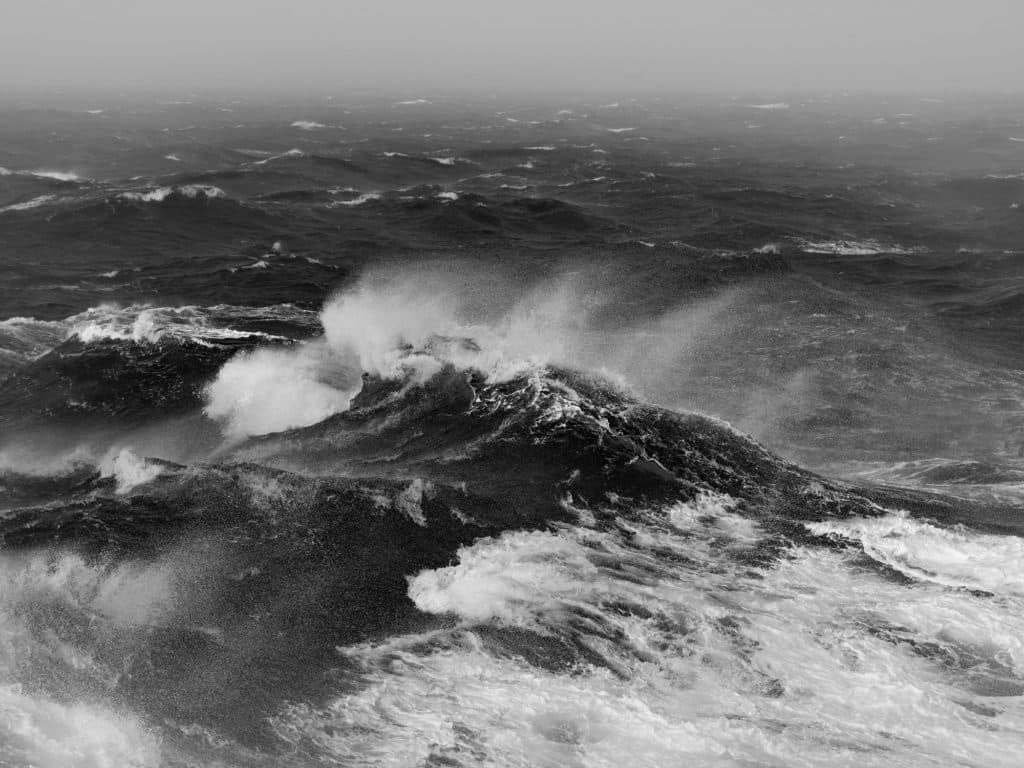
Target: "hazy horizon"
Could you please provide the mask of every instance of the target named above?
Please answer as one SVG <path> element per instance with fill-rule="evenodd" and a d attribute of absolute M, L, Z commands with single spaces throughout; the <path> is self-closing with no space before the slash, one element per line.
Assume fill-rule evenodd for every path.
<path fill-rule="evenodd" d="M 1024 52 L 1016 40 L 1024 15 L 1020 2 L 992 0 L 971 12 L 952 0 L 901 0 L 856 5 L 789 0 L 755 6 L 735 0 L 714 3 L 545 3 L 529 0 L 504 7 L 482 6 L 462 0 L 423 5 L 406 1 L 370 6 L 303 0 L 284 6 L 266 1 L 205 3 L 192 0 L 156 5 L 103 0 L 84 5 L 61 0 L 21 5 L 0 28 L 0 87 L 11 89 L 96 88 L 215 90 L 314 89 L 405 91 L 487 90 L 537 92 L 613 90 L 703 92 L 740 89 L 744 91 L 885 90 L 1001 91 L 1020 88 L 1015 73 L 1024 70 Z"/>

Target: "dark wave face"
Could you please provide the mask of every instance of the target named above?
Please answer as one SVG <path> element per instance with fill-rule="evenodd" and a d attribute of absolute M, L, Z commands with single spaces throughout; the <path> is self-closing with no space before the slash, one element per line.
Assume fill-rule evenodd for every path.
<path fill-rule="evenodd" d="M 347 100 L 285 105 L 205 100 L 167 105 L 128 99 L 73 109 L 11 103 L 0 118 L 0 765 L 18 766 L 791 766 L 1018 766 L 1024 745 L 1024 442 L 1024 275 L 1020 260 L 1024 106 L 925 102 L 904 101 L 531 104 Z"/>

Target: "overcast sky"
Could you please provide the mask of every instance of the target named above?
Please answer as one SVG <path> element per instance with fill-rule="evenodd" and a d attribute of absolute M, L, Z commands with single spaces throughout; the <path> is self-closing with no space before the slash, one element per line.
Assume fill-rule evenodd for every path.
<path fill-rule="evenodd" d="M 668 89 L 680 91 L 903 88 L 1024 90 L 1024 0 L 663 0 L 589 0 L 275 0 L 0 0 L 0 85 L 185 88 L 290 87 L 337 90 L 378 88 L 402 92 L 439 91 L 448 87 L 482 89 Z"/>

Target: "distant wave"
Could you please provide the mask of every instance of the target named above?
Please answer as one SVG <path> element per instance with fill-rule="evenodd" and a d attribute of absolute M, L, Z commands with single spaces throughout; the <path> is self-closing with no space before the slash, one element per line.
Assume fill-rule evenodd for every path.
<path fill-rule="evenodd" d="M 297 147 L 282 153 L 273 155 L 261 160 L 253 162 L 253 165 L 264 165 L 276 160 L 287 158 L 305 157 L 305 153 Z"/>
<path fill-rule="evenodd" d="M 76 173 L 69 171 L 47 170 L 36 170 L 27 172 L 29 174 L 41 178 L 45 178 L 65 182 L 77 182 L 85 180 Z"/>
<path fill-rule="evenodd" d="M 322 129 L 327 127 L 325 124 L 314 121 L 306 120 L 298 120 L 291 123 L 291 127 L 298 128 L 302 130 L 313 130 Z"/>
<path fill-rule="evenodd" d="M 316 313 L 286 304 L 261 307 L 247 307 L 230 305 L 166 307 L 135 304 L 130 306 L 104 305 L 94 307 L 59 321 L 47 321 L 17 316 L 0 322 L 0 350 L 27 359 L 43 354 L 67 339 L 75 336 L 84 343 L 103 341 L 129 341 L 137 343 L 157 343 L 164 340 L 188 341 L 203 345 L 213 345 L 251 339 L 281 340 L 286 337 L 256 329 L 259 324 L 291 323 L 303 327 L 317 324 Z"/>
<path fill-rule="evenodd" d="M 872 239 L 859 241 L 855 240 L 813 241 L 798 239 L 797 243 L 802 251 L 812 254 L 858 256 L 865 256 L 885 254 L 900 254 L 904 255 L 924 253 L 928 250 L 920 247 L 906 247 L 894 244 L 888 244 Z"/>
<path fill-rule="evenodd" d="M 790 104 L 783 102 L 777 102 L 775 103 L 754 104 L 748 105 L 751 109 L 767 110 L 786 110 L 790 109 Z"/>
<path fill-rule="evenodd" d="M 205 198 L 210 199 L 227 197 L 226 193 L 220 188 L 212 185 L 189 184 L 180 186 L 168 186 L 160 187 L 143 192 L 125 192 L 118 194 L 121 199 L 139 202 L 162 202 L 172 195 L 179 195 L 191 199 Z"/>
<path fill-rule="evenodd" d="M 336 200 L 329 204 L 332 206 L 340 206 L 353 207 L 363 205 L 369 202 L 377 201 L 381 199 L 382 195 L 376 192 L 362 193 L 357 197 L 350 200 Z"/>
<path fill-rule="evenodd" d="M 20 203 L 13 204 L 0 208 L 0 212 L 21 211 L 30 210 L 47 204 L 57 199 L 56 195 L 48 194 L 44 194 L 27 201 Z"/>

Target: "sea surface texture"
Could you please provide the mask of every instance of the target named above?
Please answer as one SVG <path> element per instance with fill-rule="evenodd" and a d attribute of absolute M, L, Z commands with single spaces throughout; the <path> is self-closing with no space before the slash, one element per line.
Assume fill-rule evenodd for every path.
<path fill-rule="evenodd" d="M 527 101 L 409 95 L 402 97 L 5 97 L 0 109 L 0 766 L 117 766 L 704 767 L 1021 767 L 1024 748 L 1024 103 L 907 96 Z"/>

